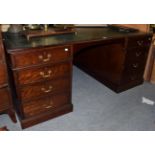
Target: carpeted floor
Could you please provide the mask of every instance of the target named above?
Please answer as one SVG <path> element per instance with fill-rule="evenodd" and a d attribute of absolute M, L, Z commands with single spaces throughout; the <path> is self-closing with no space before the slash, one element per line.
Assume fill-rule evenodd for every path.
<path fill-rule="evenodd" d="M 108 131 L 106 130 L 115 131 L 127 131 L 125 130 L 132 131 L 130 130 L 137 131 L 145 131 L 155 130 L 155 105 L 149 105 L 142 102 L 142 97 L 145 97 L 155 101 L 155 85 L 147 83 L 124 92 L 119 94 L 117 94 L 112 91 L 91 77 L 80 70 L 74 66 L 73 79 L 73 94 L 72 99 L 74 107 L 74 112 L 56 118 L 39 124 L 29 128 L 25 129 L 31 131 L 61 131 L 68 130 L 66 131 L 79 130 L 84 130 L 86 131 L 91 130 Z M 7 115 L 3 114 L 5 115 L 0 115 L 0 126 L 6 125 L 9 130 L 17 131 L 21 130 L 19 122 L 15 124 L 11 122 Z"/>

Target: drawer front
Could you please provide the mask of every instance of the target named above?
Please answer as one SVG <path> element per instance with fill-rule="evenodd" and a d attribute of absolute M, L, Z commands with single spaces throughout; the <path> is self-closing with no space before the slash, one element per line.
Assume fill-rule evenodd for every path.
<path fill-rule="evenodd" d="M 31 69 L 27 69 L 23 70 L 25 69 L 19 70 L 14 72 L 15 80 L 16 80 L 16 84 L 21 84 L 19 85 L 26 84 L 36 82 L 47 80 L 51 80 L 54 79 L 67 75 L 67 76 L 70 75 L 72 69 L 72 65 L 71 62 L 66 62 L 68 63 L 63 63 L 56 65 L 47 66 L 43 67 L 39 67 L 35 68 L 37 67 Z"/>
<path fill-rule="evenodd" d="M 71 46 L 67 45 L 66 46 L 52 47 L 43 48 L 39 49 L 24 50 L 14 53 L 15 54 L 11 54 L 12 64 L 13 68 L 19 67 L 23 67 L 28 66 L 41 64 L 50 63 L 54 63 L 58 62 L 63 61 L 71 57 L 72 55 L 72 50 Z"/>
<path fill-rule="evenodd" d="M 133 58 L 133 60 L 129 62 L 130 61 L 127 61 L 124 68 L 124 72 L 126 73 L 130 73 L 134 72 L 138 74 L 144 71 L 146 61 L 142 60 L 134 60 Z"/>
<path fill-rule="evenodd" d="M 126 56 L 126 60 L 125 60 L 127 64 L 137 61 L 138 62 L 144 62 L 145 64 L 146 61 L 149 49 L 150 48 L 145 47 L 147 48 L 138 48 L 128 49 L 127 52 Z"/>
<path fill-rule="evenodd" d="M 70 90 L 71 85 L 71 81 L 70 78 L 62 78 L 64 79 L 51 80 L 53 81 L 38 83 L 40 84 L 35 84 L 27 86 L 25 86 L 18 90 L 19 96 L 21 96 L 21 100 L 24 101 L 34 99 L 39 97 L 46 96 L 55 92 L 61 92 L 65 90 L 65 91 Z"/>
<path fill-rule="evenodd" d="M 145 63 L 143 61 L 135 62 L 137 61 L 130 63 L 129 64 L 125 66 L 122 78 L 123 83 L 124 82 L 129 82 L 134 81 L 140 79 L 138 80 L 142 80 L 143 79 L 143 75 L 145 66 Z"/>
<path fill-rule="evenodd" d="M 135 36 L 137 37 L 133 36 L 135 37 L 129 37 L 128 40 L 128 46 L 127 44 L 128 48 L 136 47 L 149 46 L 150 46 L 150 44 L 152 40 L 152 36 Z"/>
<path fill-rule="evenodd" d="M 6 69 L 6 67 L 4 63 L 0 63 L 0 85 L 6 84 L 7 82 Z"/>
<path fill-rule="evenodd" d="M 0 89 L 0 112 L 4 110 L 8 109 L 8 108 L 10 104 L 9 94 L 9 90 L 7 88 L 4 88 Z"/>
<path fill-rule="evenodd" d="M 31 101 L 22 105 L 23 107 L 24 116 L 27 117 L 29 117 L 36 116 L 36 115 L 45 113 L 49 111 L 51 111 L 62 106 L 66 104 L 70 104 L 71 102 L 70 94 L 68 93 L 61 93 L 63 94 L 58 94 L 45 98 L 37 100 Z"/>
<path fill-rule="evenodd" d="M 128 83 L 139 80 L 140 81 L 144 80 L 143 79 L 143 72 L 139 72 L 138 74 L 135 72 L 131 72 L 129 73 L 124 73 L 122 79 L 122 83 L 126 84 L 127 83 Z"/>

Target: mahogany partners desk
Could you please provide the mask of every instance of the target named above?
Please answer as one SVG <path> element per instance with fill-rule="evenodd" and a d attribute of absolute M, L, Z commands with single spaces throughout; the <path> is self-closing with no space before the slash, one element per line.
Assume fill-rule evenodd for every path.
<path fill-rule="evenodd" d="M 120 92 L 126 90 L 142 83 L 143 81 L 143 74 L 149 48 L 152 38 L 152 34 L 139 32 L 128 32 L 120 31 L 107 27 L 102 28 L 76 28 L 76 33 L 63 35 L 34 38 L 28 40 L 21 34 L 12 34 L 6 33 L 3 35 L 10 81 L 10 85 L 16 111 L 17 111 L 21 124 L 22 128 L 25 128 L 52 118 L 72 111 L 73 107 L 71 102 L 72 90 L 72 63 L 73 63 L 80 68 L 116 92 Z"/>

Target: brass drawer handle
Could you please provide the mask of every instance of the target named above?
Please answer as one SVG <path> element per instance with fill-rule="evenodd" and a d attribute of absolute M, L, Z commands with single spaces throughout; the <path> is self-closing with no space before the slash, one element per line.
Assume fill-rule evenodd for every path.
<path fill-rule="evenodd" d="M 47 73 L 47 74 L 44 72 L 40 72 L 40 75 L 44 78 L 49 78 L 51 75 L 52 71 L 50 69 Z"/>
<path fill-rule="evenodd" d="M 47 106 L 44 108 L 48 109 L 53 107 L 53 102 L 51 100 L 51 103 Z"/>
<path fill-rule="evenodd" d="M 48 89 L 47 89 L 43 87 L 43 88 L 40 89 L 45 93 L 47 93 L 51 92 L 53 87 L 51 86 L 50 85 Z"/>
<path fill-rule="evenodd" d="M 49 105 L 44 108 L 48 109 L 53 107 L 53 102 L 51 101 Z"/>
<path fill-rule="evenodd" d="M 53 107 L 54 106 L 50 105 L 44 108 L 48 109 Z"/>
<path fill-rule="evenodd" d="M 138 68 L 138 63 L 132 65 L 134 69 L 135 68 Z"/>
<path fill-rule="evenodd" d="M 67 48 L 65 48 L 64 51 L 69 51 L 69 49 Z"/>
<path fill-rule="evenodd" d="M 136 56 L 139 57 L 141 54 L 141 52 L 136 52 Z"/>
<path fill-rule="evenodd" d="M 50 61 L 51 57 L 51 53 L 50 55 L 49 53 L 45 59 L 43 55 L 39 55 L 39 59 L 43 61 L 43 62 L 47 62 Z"/>
<path fill-rule="evenodd" d="M 143 43 L 143 41 L 137 41 L 137 43 L 140 47 Z"/>

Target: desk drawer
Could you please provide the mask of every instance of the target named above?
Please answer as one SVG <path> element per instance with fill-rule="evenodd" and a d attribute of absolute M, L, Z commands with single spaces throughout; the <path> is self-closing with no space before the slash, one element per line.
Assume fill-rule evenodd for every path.
<path fill-rule="evenodd" d="M 62 63 L 60 64 L 47 66 L 31 68 L 32 69 L 24 69 L 16 71 L 14 71 L 15 81 L 16 79 L 16 84 L 21 84 L 19 85 L 26 84 L 36 82 L 48 80 L 50 80 L 65 76 L 65 75 L 69 76 L 71 74 L 72 68 L 72 63 L 70 62 L 65 62 L 67 63 Z"/>
<path fill-rule="evenodd" d="M 7 88 L 4 88 L 0 89 L 0 112 L 9 108 L 10 101 L 9 96 L 9 92 Z"/>
<path fill-rule="evenodd" d="M 128 45 L 127 46 L 128 48 L 137 47 L 150 46 L 151 40 L 152 42 L 152 37 L 150 36 L 139 36 L 135 37 L 136 36 L 132 37 L 129 37 L 128 40 Z"/>
<path fill-rule="evenodd" d="M 124 71 L 125 73 L 136 72 L 138 74 L 141 72 L 143 72 L 145 67 L 145 61 L 141 60 L 137 61 L 138 60 L 133 60 L 132 62 L 126 63 L 125 68 L 124 66 Z"/>
<path fill-rule="evenodd" d="M 123 72 L 122 81 L 126 83 L 126 82 L 130 82 L 140 79 L 138 80 L 142 80 L 143 78 L 143 76 L 145 65 L 143 61 L 139 62 L 134 62 L 127 65 L 125 67 Z"/>
<path fill-rule="evenodd" d="M 6 68 L 5 64 L 0 62 L 0 85 L 2 85 L 6 83 L 7 83 L 6 69 Z"/>
<path fill-rule="evenodd" d="M 72 54 L 72 50 L 71 46 L 67 45 L 66 46 L 52 47 L 41 48 L 26 50 L 19 51 L 11 54 L 12 64 L 13 68 L 19 67 L 23 67 L 28 66 L 42 64 L 50 63 L 54 63 L 66 60 L 70 58 L 71 58 Z"/>
<path fill-rule="evenodd" d="M 129 49 L 127 50 L 126 59 L 125 61 L 127 65 L 128 64 L 137 62 L 140 63 L 138 62 L 143 62 L 144 66 L 147 58 L 149 48 L 145 47 L 147 48 L 137 48 Z"/>
<path fill-rule="evenodd" d="M 61 92 L 65 90 L 65 91 L 70 90 L 71 86 L 71 82 L 70 78 L 64 78 L 60 79 L 54 80 L 48 82 L 44 82 L 37 84 L 35 84 L 27 86 L 21 87 L 22 88 L 18 90 L 19 96 L 21 96 L 21 100 L 24 101 L 33 99 L 43 96 L 48 96 L 50 94 L 57 92 Z"/>
<path fill-rule="evenodd" d="M 49 97 L 37 100 L 31 101 L 27 103 L 23 104 L 23 108 L 24 114 L 25 117 L 29 117 L 36 116 L 36 115 L 45 113 L 49 111 L 51 111 L 62 106 L 66 104 L 70 104 L 71 102 L 70 93 L 62 93 L 60 94 L 56 94 Z"/>
<path fill-rule="evenodd" d="M 139 72 L 138 74 L 135 72 L 131 72 L 129 73 L 123 74 L 122 81 L 123 84 L 125 84 L 135 81 L 139 80 L 140 81 L 144 80 L 143 79 L 143 72 Z"/>

